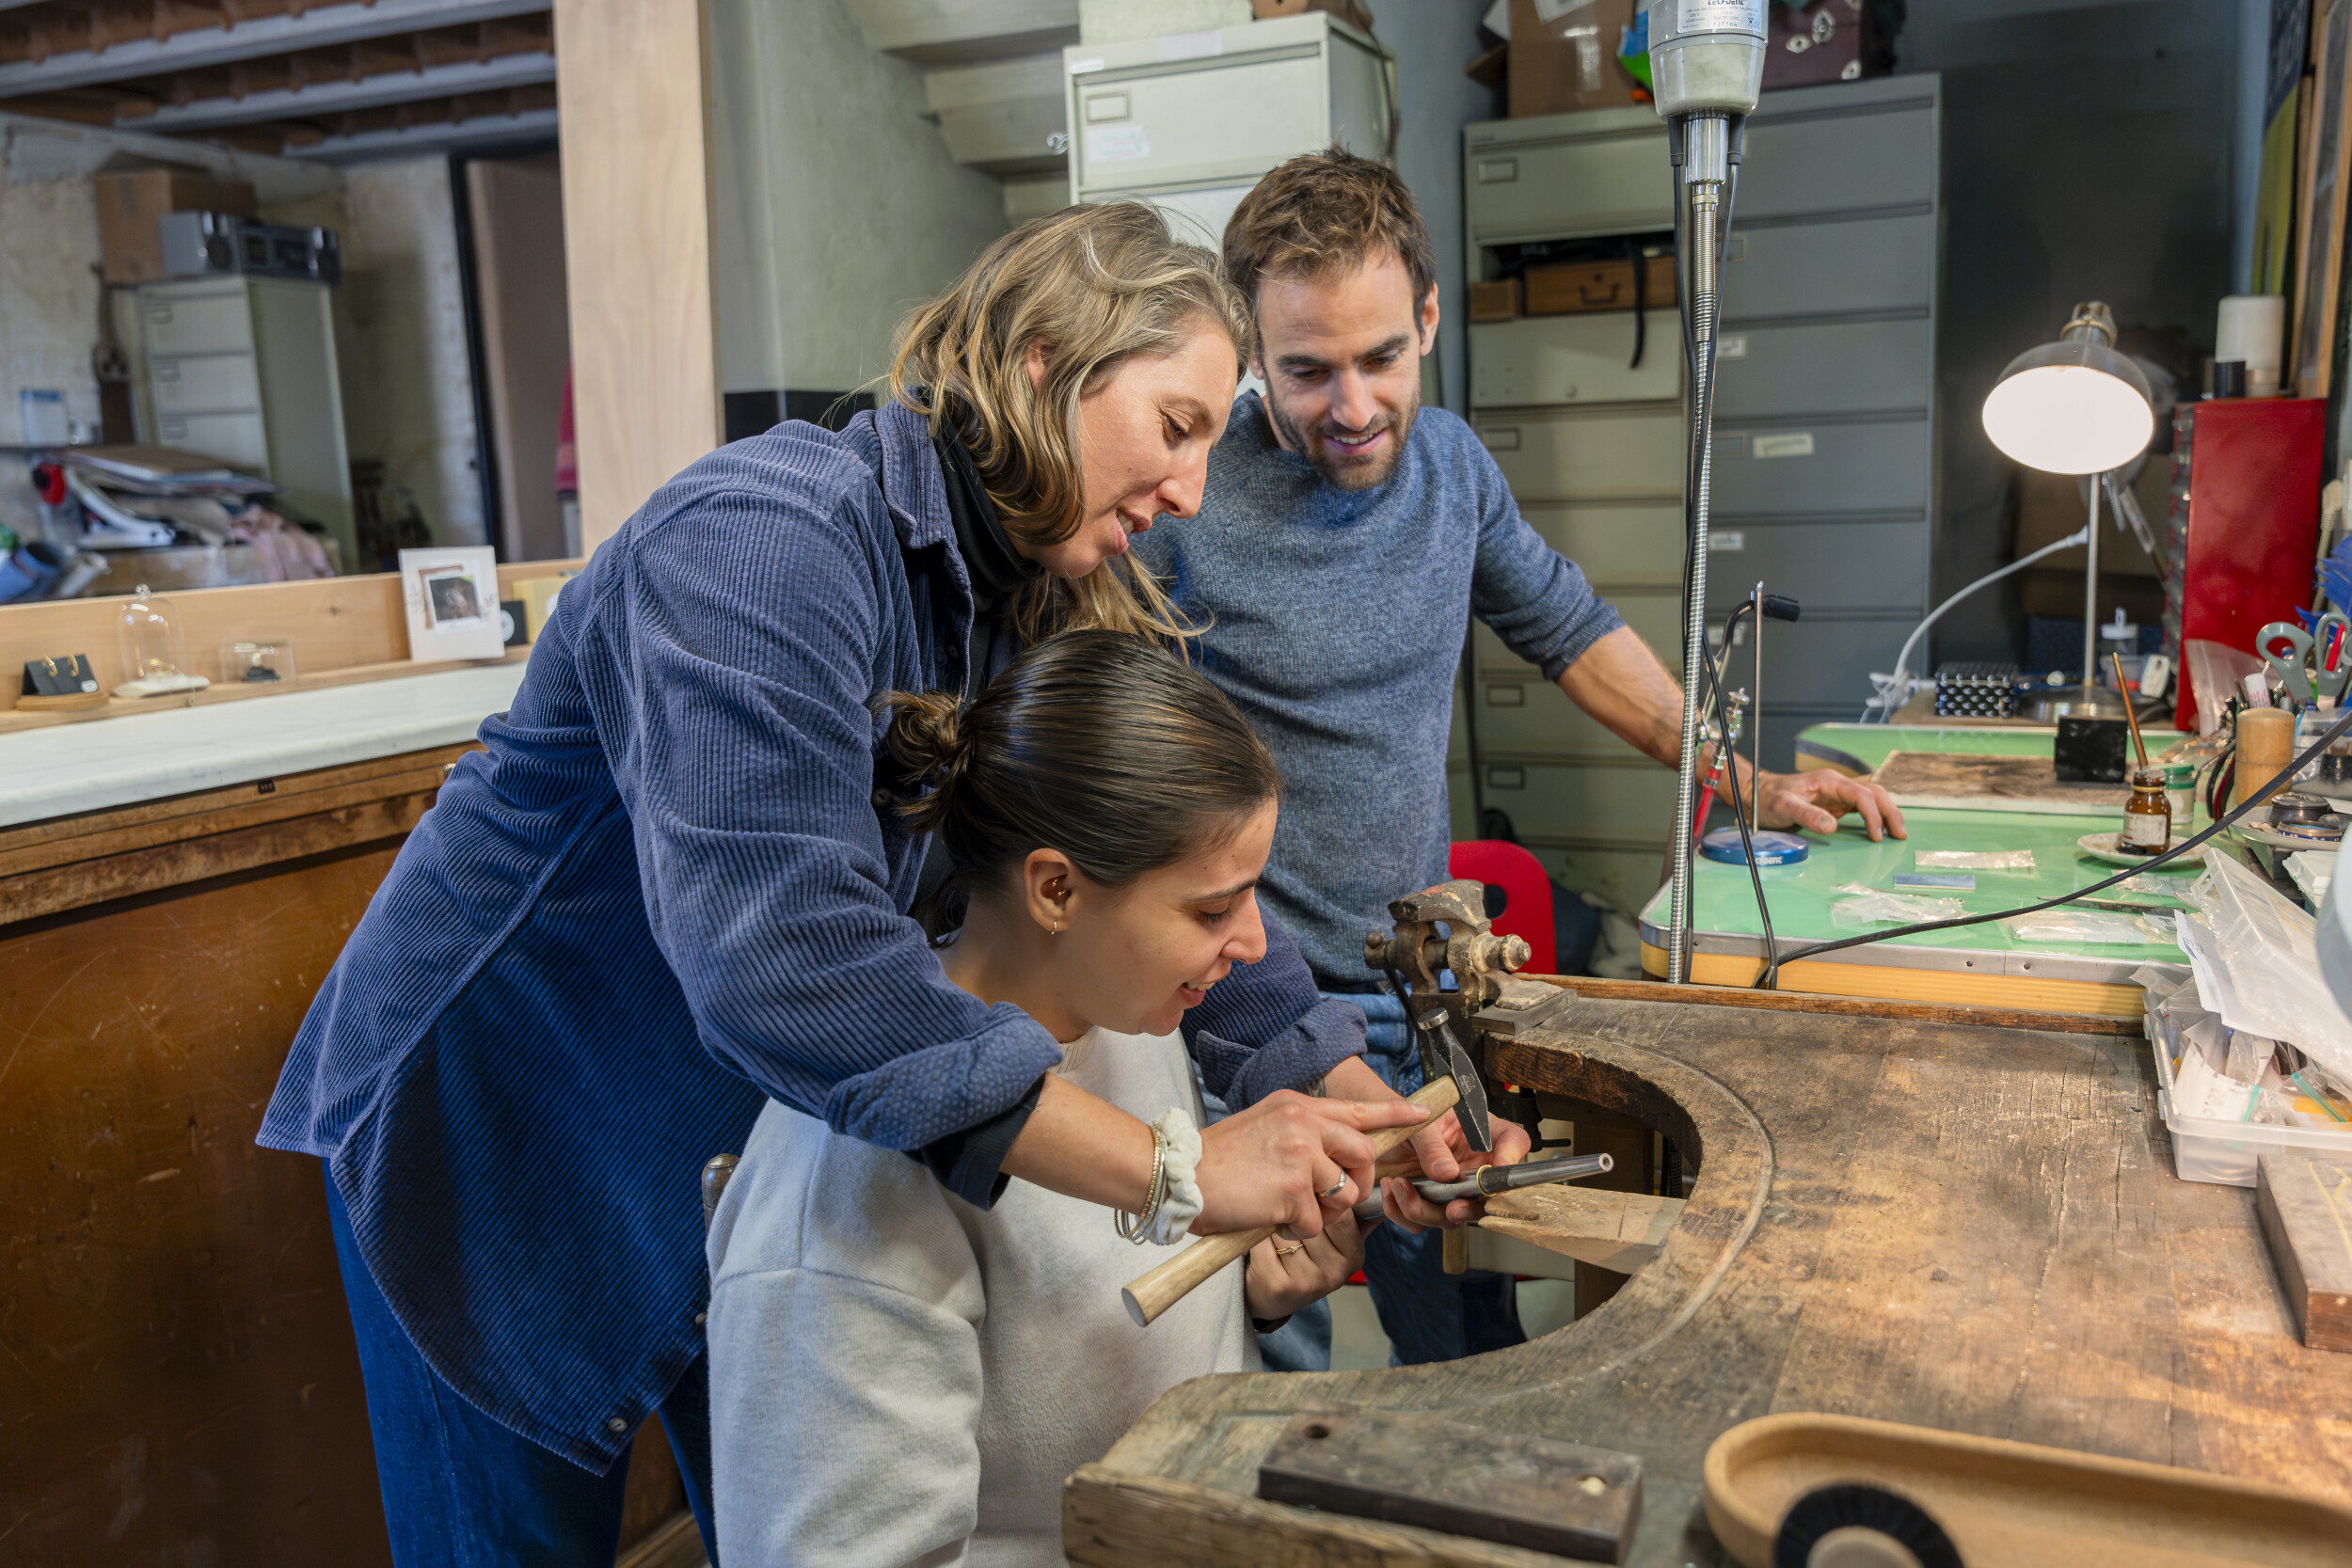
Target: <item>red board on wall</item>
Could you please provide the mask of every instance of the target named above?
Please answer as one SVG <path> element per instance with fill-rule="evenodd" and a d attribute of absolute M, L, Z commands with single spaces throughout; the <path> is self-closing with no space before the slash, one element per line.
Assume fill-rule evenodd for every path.
<path fill-rule="evenodd" d="M 2326 402 L 2319 399 L 2223 399 L 2196 404 L 2191 440 L 2187 526 L 2181 588 L 2181 648 L 2199 639 L 2251 653 L 2260 627 L 2273 621 L 2292 622 L 2311 598 L 2319 512 Z M 2183 731 L 2194 732 L 2198 714 L 2190 684 L 2182 680 L 2175 723 Z"/>

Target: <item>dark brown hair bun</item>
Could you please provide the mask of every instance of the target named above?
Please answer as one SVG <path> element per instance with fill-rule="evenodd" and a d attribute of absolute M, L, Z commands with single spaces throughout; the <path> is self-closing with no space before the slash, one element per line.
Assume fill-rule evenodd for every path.
<path fill-rule="evenodd" d="M 1031 647 L 970 704 L 943 693 L 889 693 L 879 704 L 888 720 L 884 744 L 907 773 L 898 808 L 913 832 L 938 833 L 955 866 L 950 886 L 967 893 L 997 885 L 1034 849 L 1050 847 L 1069 856 L 1090 881 L 1114 887 L 1212 847 L 1280 792 L 1281 777 L 1271 754 L 1229 699 L 1175 655 L 1133 634 L 1073 629 Z"/>

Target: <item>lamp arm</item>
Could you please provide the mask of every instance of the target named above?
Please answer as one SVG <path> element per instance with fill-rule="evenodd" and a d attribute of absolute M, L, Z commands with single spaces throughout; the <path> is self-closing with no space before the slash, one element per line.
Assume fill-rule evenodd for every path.
<path fill-rule="evenodd" d="M 2089 543 L 2092 529 L 2087 522 L 2084 528 L 1999 568 L 1953 594 L 1929 614 L 1910 635 L 1898 656 L 1891 676 L 1872 678 L 1880 689 L 1880 722 L 1889 722 L 1894 709 L 1907 697 L 1906 673 L 1912 654 L 1929 628 L 1957 603 L 1987 586 L 2050 555 Z"/>

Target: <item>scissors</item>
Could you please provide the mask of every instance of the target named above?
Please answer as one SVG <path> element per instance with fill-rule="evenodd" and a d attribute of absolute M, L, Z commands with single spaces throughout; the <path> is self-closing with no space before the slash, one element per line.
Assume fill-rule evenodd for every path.
<path fill-rule="evenodd" d="M 2318 695 L 2340 700 L 2352 681 L 2352 626 L 2344 614 L 2331 610 L 2319 616 L 2311 633 L 2291 623 L 2269 623 L 2259 631 L 2254 647 L 2275 678 L 2297 700 L 2308 705 Z M 2345 646 L 2333 672 L 2324 668 L 2328 651 L 2343 639 Z M 2286 651 L 2273 652 L 2273 643 L 2283 643 Z M 2316 648 L 2319 657 L 2312 658 Z"/>

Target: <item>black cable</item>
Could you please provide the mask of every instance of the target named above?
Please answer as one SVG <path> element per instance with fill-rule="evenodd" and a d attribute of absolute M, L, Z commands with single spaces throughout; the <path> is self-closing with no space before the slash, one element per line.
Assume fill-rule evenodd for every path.
<path fill-rule="evenodd" d="M 1722 668 L 1711 660 L 1705 663 L 1724 749 L 1724 771 L 1731 794 L 1731 803 L 1747 863 L 1763 929 L 1768 968 L 1772 968 L 1777 943 L 1737 776 L 1737 754 L 1733 744 Z M 1740 617 L 1756 603 L 1752 599 L 1736 608 L 1725 623 L 1724 663 L 1728 664 L 1735 628 Z"/>
<path fill-rule="evenodd" d="M 2238 822 L 2326 751 L 2327 747 L 2352 728 L 2352 710 L 2347 710 L 2303 752 L 2296 757 L 2247 800 L 2200 832 L 2137 866 L 2126 868 L 2100 881 L 2047 900 L 2007 911 L 1897 927 L 1884 931 L 1808 945 L 1771 960 L 1752 989 L 1776 989 L 1776 973 L 1781 964 L 1896 937 L 1983 924 L 2040 911 L 2092 895 L 2170 862 Z"/>

